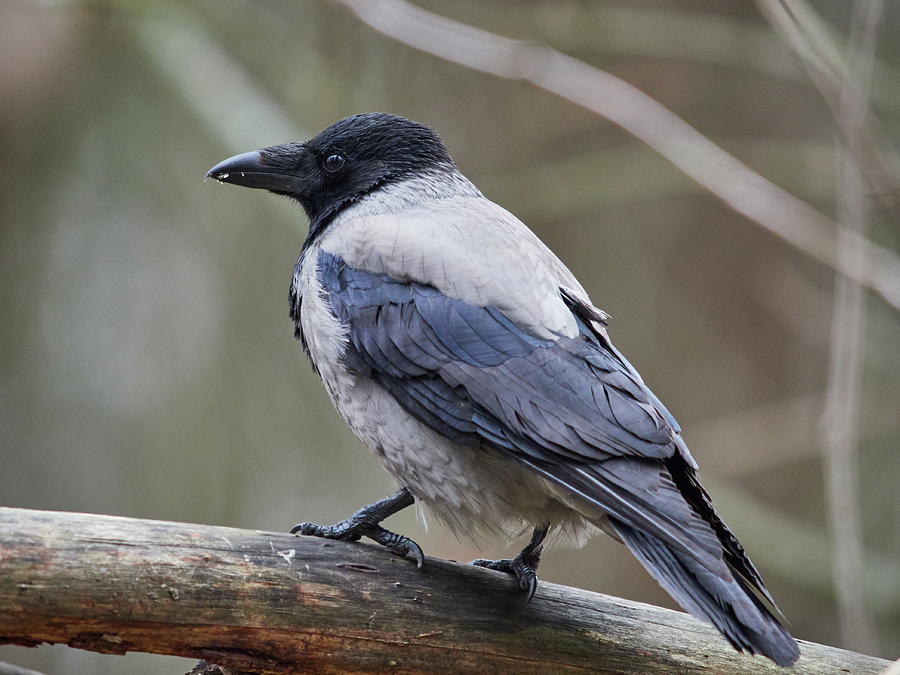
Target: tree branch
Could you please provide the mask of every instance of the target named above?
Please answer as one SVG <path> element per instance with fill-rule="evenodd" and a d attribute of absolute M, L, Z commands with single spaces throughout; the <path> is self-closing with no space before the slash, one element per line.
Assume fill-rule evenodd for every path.
<path fill-rule="evenodd" d="M 423 570 L 374 546 L 254 531 L 94 515 L 0 508 L 0 642 L 32 646 L 47 641 L 109 654 L 141 651 L 201 658 L 238 670 L 269 673 L 306 672 L 558 672 L 658 673 L 691 670 L 723 674 L 784 672 L 763 658 L 736 654 L 714 629 L 682 613 L 544 582 L 528 606 L 504 574 L 430 558 Z M 801 643 L 802 656 L 794 673 L 880 673 L 887 661 L 811 643 Z"/>

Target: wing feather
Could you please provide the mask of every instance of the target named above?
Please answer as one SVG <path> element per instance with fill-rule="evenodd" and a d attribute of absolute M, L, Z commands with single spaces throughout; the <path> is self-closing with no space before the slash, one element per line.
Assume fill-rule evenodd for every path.
<path fill-rule="evenodd" d="M 555 340 L 529 335 L 497 310 L 446 297 L 434 288 L 352 268 L 330 253 L 319 252 L 319 275 L 334 312 L 349 328 L 348 364 L 377 380 L 412 414 L 439 433 L 471 447 L 485 443 L 504 451 L 626 523 L 666 539 L 688 555 L 692 551 L 712 565 L 698 550 L 713 551 L 716 535 L 681 498 L 661 461 L 678 453 L 674 429 L 653 404 L 639 376 L 599 342 L 562 336 Z"/>

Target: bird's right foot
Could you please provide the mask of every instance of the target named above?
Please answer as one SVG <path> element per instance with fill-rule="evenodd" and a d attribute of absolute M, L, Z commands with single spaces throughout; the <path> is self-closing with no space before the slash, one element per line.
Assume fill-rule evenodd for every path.
<path fill-rule="evenodd" d="M 405 487 L 386 498 L 362 508 L 348 518 L 329 527 L 307 522 L 299 523 L 291 529 L 290 533 L 346 541 L 356 541 L 365 536 L 382 545 L 393 553 L 402 557 L 410 555 L 415 559 L 418 569 L 424 565 L 424 555 L 420 546 L 408 537 L 391 532 L 380 526 L 381 521 L 414 503 L 414 497 Z"/>
<path fill-rule="evenodd" d="M 538 586 L 537 568 L 539 564 L 543 541 L 547 534 L 549 528 L 545 526 L 534 530 L 531 541 L 518 555 L 510 559 L 490 560 L 480 559 L 472 561 L 473 565 L 507 573 L 516 576 L 520 588 L 526 595 L 526 602 L 530 602 Z"/>

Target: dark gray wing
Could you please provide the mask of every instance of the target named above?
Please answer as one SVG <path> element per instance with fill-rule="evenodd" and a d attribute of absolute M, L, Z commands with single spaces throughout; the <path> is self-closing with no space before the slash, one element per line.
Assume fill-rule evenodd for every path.
<path fill-rule="evenodd" d="M 486 444 L 513 457 L 630 526 L 661 538 L 718 574 L 729 574 L 721 558 L 721 545 L 710 524 L 691 509 L 666 467 L 666 460 L 679 456 L 672 423 L 626 360 L 605 346 L 578 317 L 582 332 L 578 338 L 541 339 L 525 332 L 494 307 L 483 307 L 445 296 L 431 286 L 401 281 L 347 266 L 341 259 L 323 251 L 319 253 L 318 272 L 334 314 L 349 327 L 349 345 L 344 359 L 347 366 L 378 381 L 404 408 L 434 430 L 459 443 L 474 447 Z"/>

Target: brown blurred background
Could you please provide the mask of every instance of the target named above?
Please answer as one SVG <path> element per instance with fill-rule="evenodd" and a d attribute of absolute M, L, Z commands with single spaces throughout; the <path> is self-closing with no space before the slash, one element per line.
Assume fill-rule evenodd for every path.
<path fill-rule="evenodd" d="M 287 314 L 287 283 L 307 226 L 303 214 L 284 199 L 201 181 L 209 166 L 234 153 L 311 135 L 341 117 L 361 111 L 388 111 L 423 121 L 440 131 L 464 172 L 492 199 L 516 213 L 570 265 L 599 306 L 611 313 L 611 335 L 680 421 L 716 504 L 748 549 L 799 638 L 846 646 L 835 597 L 821 426 L 829 367 L 835 272 L 733 212 L 641 142 L 594 114 L 521 82 L 499 79 L 426 55 L 375 32 L 345 9 L 324 0 L 201 0 L 190 2 L 17 1 L 0 4 L 0 350 L 0 504 L 282 530 L 301 520 L 332 522 L 393 489 L 392 480 L 338 419 L 294 338 Z M 834 218 L 838 212 L 835 120 L 802 64 L 755 3 L 736 0 L 559 2 L 469 0 L 419 5 L 502 35 L 545 43 L 638 86 L 757 171 Z M 900 654 L 900 312 L 875 294 L 866 295 L 858 457 L 864 574 L 856 581 L 875 624 L 872 652 L 890 659 Z M 577 551 L 553 551 L 546 556 L 541 578 L 671 607 L 672 603 L 623 548 L 605 537 Z M 46 646 L 38 649 L 0 647 L 0 659 L 53 673 L 180 673 L 190 661 L 141 654 L 116 657 Z M 880 19 L 870 100 L 889 162 L 900 135 L 900 4 L 888 2 Z M 392 528 L 413 536 L 429 554 L 461 560 L 510 554 L 523 545 L 469 547 L 436 526 L 425 533 L 411 511 L 391 520 Z M 900 217 L 888 200 L 872 199 L 867 236 L 893 252 L 900 249 Z M 852 2 L 821 0 L 811 4 L 841 49 L 850 34 Z"/>

